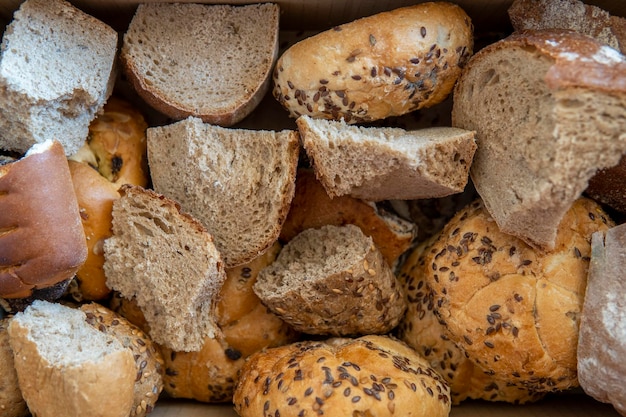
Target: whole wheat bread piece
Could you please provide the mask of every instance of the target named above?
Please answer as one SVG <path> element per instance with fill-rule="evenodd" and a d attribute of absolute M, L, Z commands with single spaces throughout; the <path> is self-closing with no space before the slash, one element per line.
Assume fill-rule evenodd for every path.
<path fill-rule="evenodd" d="M 501 231 L 517 236 L 536 248 L 549 249 L 554 246 L 557 228 L 564 214 L 587 187 L 588 180 L 600 169 L 616 165 L 626 150 L 626 59 L 616 50 L 602 44 L 587 36 L 572 31 L 547 30 L 518 32 L 481 50 L 471 58 L 455 89 L 452 121 L 454 126 L 475 130 L 478 146 L 470 172 L 474 185 Z"/>
<path fill-rule="evenodd" d="M 26 0 L 17 10 L 3 37 L 0 64 L 0 149 L 24 152 L 34 144 L 50 140 L 59 140 L 63 145 L 67 156 L 75 153 L 83 144 L 87 137 L 89 124 L 100 110 L 111 93 L 115 76 L 115 60 L 117 49 L 117 32 L 101 21 L 79 10 L 65 0 Z"/>
<path fill-rule="evenodd" d="M 626 18 L 612 15 L 608 12 L 598 7 L 579 0 L 514 0 L 507 12 L 515 30 L 542 29 L 568 29 L 591 36 L 599 41 L 623 52 L 626 50 Z"/>
<path fill-rule="evenodd" d="M 241 6 L 221 5 L 147 3 L 139 5 L 124 37 L 121 55 L 124 71 L 141 97 L 155 109 L 177 120 L 192 116 L 201 117 L 205 122 L 226 126 L 231 126 L 246 117 L 259 103 L 269 88 L 271 71 L 278 53 L 279 5 L 270 3 L 264 3 Z"/>
<path fill-rule="evenodd" d="M 149 326 L 149 334 L 154 341 L 177 351 L 196 351 L 201 349 L 205 337 L 213 337 L 218 330 L 213 315 L 217 296 L 226 277 L 221 256 L 214 245 L 212 237 L 200 223 L 190 216 L 180 211 L 178 203 L 150 190 L 138 186 L 124 185 L 120 190 L 122 197 L 113 203 L 112 236 L 104 242 L 105 261 L 104 266 L 108 286 L 128 299 L 135 299 Z"/>
<path fill-rule="evenodd" d="M 36 299 L 26 310 L 15 315 L 10 321 L 8 332 L 20 389 L 29 409 L 33 416 L 46 417 L 66 416 L 71 417 L 87 416 L 100 417 L 128 417 L 133 403 L 135 381 L 137 373 L 132 350 L 123 346 L 117 338 L 88 323 L 85 312 L 63 305 Z"/>
<path fill-rule="evenodd" d="M 298 133 L 294 130 L 269 131 L 225 128 L 204 123 L 200 119 L 192 117 L 166 126 L 149 128 L 147 133 L 148 158 L 154 190 L 178 202 L 183 209 L 201 222 L 212 235 L 227 267 L 233 267 L 252 260 L 268 249 L 277 239 L 288 212 L 295 188 L 295 180 L 299 151 Z"/>
<path fill-rule="evenodd" d="M 406 200 L 441 197 L 462 192 L 467 183 L 470 167 L 475 150 L 474 132 L 453 127 L 435 127 L 410 131 L 399 128 L 354 126 L 341 121 L 314 119 L 308 116 L 301 116 L 296 121 L 303 145 L 318 179 L 323 185 L 330 197 L 346 195 L 371 201 L 399 199 Z"/>

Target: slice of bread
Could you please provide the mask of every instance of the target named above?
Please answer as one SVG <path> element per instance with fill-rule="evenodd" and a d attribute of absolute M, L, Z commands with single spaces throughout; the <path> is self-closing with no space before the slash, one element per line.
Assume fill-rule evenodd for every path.
<path fill-rule="evenodd" d="M 167 126 L 149 128 L 147 132 L 148 157 L 154 190 L 180 203 L 183 209 L 201 222 L 212 235 L 227 267 L 233 267 L 250 261 L 264 252 L 277 240 L 294 194 L 297 163 L 299 155 L 299 145 L 297 131 L 286 130 L 278 132 L 224 128 L 204 123 L 200 119 L 191 117 Z"/>
<path fill-rule="evenodd" d="M 187 4 L 148 3 L 139 5 L 125 35 L 121 55 L 124 71 L 141 97 L 155 109 L 177 120 L 192 116 L 201 117 L 205 122 L 226 126 L 231 126 L 246 117 L 259 103 L 269 88 L 271 71 L 278 53 L 279 8 L 277 4 L 265 3 L 242 6 Z"/>
<path fill-rule="evenodd" d="M 87 139 L 89 124 L 100 110 L 111 93 L 115 77 L 114 65 L 117 48 L 118 33 L 99 20 L 79 10 L 65 0 L 27 0 L 22 4 L 4 34 L 0 62 L 0 149 L 24 152 L 34 144 L 50 140 L 59 140 L 63 145 L 67 156 L 75 153 Z"/>
<path fill-rule="evenodd" d="M 214 245 L 212 237 L 201 224 L 190 216 L 181 212 L 177 203 L 150 190 L 137 186 L 126 185 L 119 189 L 122 195 L 113 205 L 112 236 L 104 242 L 105 261 L 104 266 L 108 286 L 128 299 L 135 298 L 150 328 L 149 334 L 154 341 L 177 351 L 196 351 L 201 348 L 205 337 L 213 337 L 218 330 L 214 321 L 213 312 L 217 295 L 226 277 L 221 257 Z"/>
<path fill-rule="evenodd" d="M 535 247 L 550 249 L 554 245 L 557 227 L 565 213 L 586 188 L 588 181 L 598 169 L 617 165 L 626 147 L 626 59 L 616 50 L 577 32 L 559 30 L 518 32 L 481 50 L 470 60 L 455 89 L 452 119 L 455 126 L 476 131 L 478 147 L 471 169 L 472 179 L 488 210 L 503 232 L 517 236 Z"/>
<path fill-rule="evenodd" d="M 135 381 L 137 372 L 132 351 L 124 346 L 113 336 L 99 330 L 88 323 L 86 314 L 80 310 L 54 303 L 37 300 L 24 311 L 14 316 L 8 327 L 10 345 L 13 351 L 15 367 L 21 391 L 32 415 L 42 417 L 65 416 L 128 417 L 133 403 Z"/>
<path fill-rule="evenodd" d="M 441 197 L 462 192 L 467 183 L 470 166 L 476 147 L 473 132 L 451 127 L 436 127 L 410 131 L 399 128 L 351 126 L 343 122 L 301 116 L 296 120 L 304 148 L 319 179 L 331 197 L 345 195 L 372 201 L 397 199 L 406 200 Z"/>

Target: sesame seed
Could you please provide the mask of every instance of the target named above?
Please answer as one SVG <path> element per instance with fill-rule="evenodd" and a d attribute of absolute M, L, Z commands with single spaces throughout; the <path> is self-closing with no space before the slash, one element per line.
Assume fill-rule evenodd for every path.
<path fill-rule="evenodd" d="M 487 346 L 489 348 L 494 348 L 494 344 L 492 342 L 488 341 L 484 341 L 485 346 Z"/>
<path fill-rule="evenodd" d="M 420 29 L 420 33 L 423 38 L 425 38 L 427 34 L 427 31 L 425 27 L 423 25 Z"/>

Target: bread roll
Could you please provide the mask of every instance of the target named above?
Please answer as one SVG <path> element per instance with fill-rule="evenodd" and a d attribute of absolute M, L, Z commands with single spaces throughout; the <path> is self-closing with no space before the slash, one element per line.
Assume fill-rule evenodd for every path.
<path fill-rule="evenodd" d="M 387 336 L 370 335 L 355 339 L 338 339 L 317 342 L 307 341 L 265 350 L 252 355 L 242 369 L 240 378 L 235 390 L 234 399 L 235 411 L 242 417 L 257 417 L 263 415 L 290 417 L 309 415 L 384 417 L 392 415 L 413 416 L 448 417 L 451 408 L 448 386 L 423 358 L 405 344 Z"/>
<path fill-rule="evenodd" d="M 626 326 L 626 281 L 622 278 L 626 264 L 626 223 L 607 230 L 593 233 L 591 259 L 588 282 L 580 322 L 580 335 L 578 343 L 578 372 L 580 384 L 585 393 L 602 402 L 611 403 L 620 415 L 626 416 L 626 390 L 624 384 L 626 373 Z"/>
<path fill-rule="evenodd" d="M 452 90 L 464 64 L 473 51 L 473 28 L 469 17 L 459 6 L 445 2 L 429 2 L 377 14 L 344 24 L 305 39 L 288 48 L 278 59 L 273 74 L 273 95 L 289 112 L 290 116 L 296 118 L 301 115 L 327 119 L 344 119 L 346 123 L 367 122 L 405 114 L 418 109 L 435 105 L 444 100 Z"/>
<path fill-rule="evenodd" d="M 384 334 L 397 325 L 405 310 L 405 303 L 402 292 L 393 273 L 372 241 L 355 225 L 348 224 L 343 226 L 326 225 L 318 229 L 306 229 L 285 245 L 275 262 L 261 270 L 253 288 L 263 303 L 295 329 L 303 333 L 342 336 L 347 335 Z"/>
<path fill-rule="evenodd" d="M 0 297 L 8 299 L 30 297 L 35 290 L 48 288 L 69 281 L 86 259 L 87 251 L 85 237 L 65 153 L 61 144 L 56 141 L 49 141 L 32 147 L 24 157 L 12 163 L 0 167 L 0 209 L 3 213 L 0 217 L 0 228 L 3 232 L 0 238 Z M 56 295 L 56 299 L 62 294 L 64 287 Z"/>
<path fill-rule="evenodd" d="M 596 202 L 580 197 L 566 213 L 558 229 L 555 249 L 548 252 L 537 251 L 520 240 L 501 231 L 480 200 L 475 201 L 456 215 L 445 227 L 432 245 L 426 248 L 425 265 L 425 282 L 434 290 L 433 303 L 436 314 L 446 328 L 448 337 L 467 354 L 468 358 L 498 379 L 512 383 L 533 392 L 550 392 L 578 386 L 576 356 L 579 321 L 587 279 L 592 233 L 609 229 L 612 222 Z"/>
<path fill-rule="evenodd" d="M 17 375 L 14 364 L 13 352 L 9 342 L 8 327 L 10 319 L 8 316 L 0 320 L 0 412 L 3 417 L 27 417 L 31 415 L 23 398 L 19 387 Z"/>

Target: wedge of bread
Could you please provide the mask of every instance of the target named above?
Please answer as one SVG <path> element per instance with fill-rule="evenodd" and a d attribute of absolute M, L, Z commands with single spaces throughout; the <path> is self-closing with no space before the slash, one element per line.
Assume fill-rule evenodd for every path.
<path fill-rule="evenodd" d="M 476 147 L 473 131 L 447 127 L 436 127 L 411 131 L 398 128 L 353 126 L 343 122 L 301 116 L 296 120 L 303 144 L 317 177 L 331 197 L 345 195 L 372 201 L 397 199 L 404 200 L 440 197 L 462 192 L 467 183 L 470 166 Z"/>
<path fill-rule="evenodd" d="M 147 3 L 139 5 L 125 35 L 121 55 L 124 71 L 141 97 L 154 108 L 177 120 L 192 116 L 200 117 L 206 122 L 226 126 L 231 126 L 246 117 L 259 103 L 269 88 L 271 70 L 278 55 L 279 6 L 275 4 L 265 3 L 242 6 L 221 5 Z"/>
<path fill-rule="evenodd" d="M 288 130 L 277 132 L 225 128 L 204 123 L 198 118 L 190 118 L 166 126 L 149 128 L 147 132 L 148 156 L 153 185 L 156 191 L 180 203 L 183 209 L 201 222 L 212 235 L 227 267 L 233 267 L 250 261 L 264 252 L 277 240 L 294 194 L 296 170 L 299 154 L 298 135 L 296 131 Z"/>
<path fill-rule="evenodd" d="M 64 0 L 26 0 L 15 13 L 13 20 L 4 33 L 0 61 L 0 149 L 24 152 L 33 145 L 48 140 L 57 140 L 61 142 L 67 155 L 75 153 L 87 139 L 89 124 L 100 110 L 111 93 L 115 77 L 114 65 L 117 49 L 118 33 L 101 21 L 81 11 Z"/>

